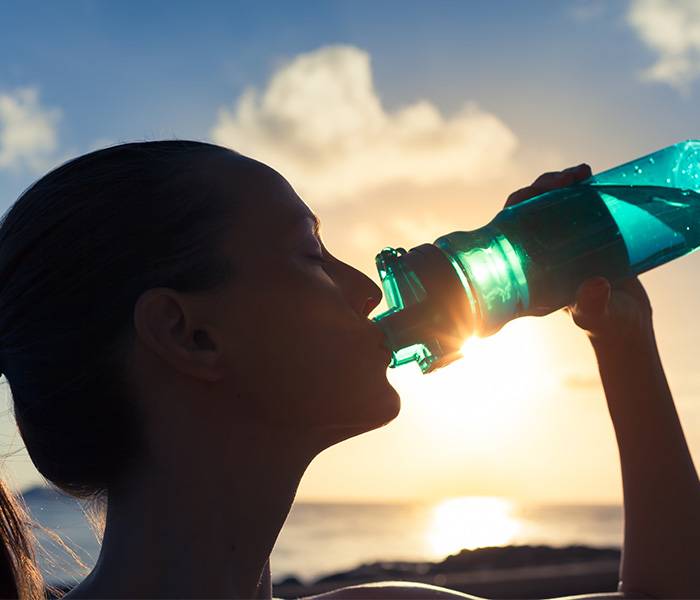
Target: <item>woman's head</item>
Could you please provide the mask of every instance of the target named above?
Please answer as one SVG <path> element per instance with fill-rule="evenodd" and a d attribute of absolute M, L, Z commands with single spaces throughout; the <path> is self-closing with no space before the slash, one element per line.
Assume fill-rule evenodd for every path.
<path fill-rule="evenodd" d="M 377 328 L 366 318 L 382 294 L 363 274 L 329 255 L 314 233 L 312 213 L 280 175 L 262 164 L 222 148 L 198 142 L 168 141 L 126 144 L 97 151 L 62 165 L 31 186 L 4 216 L 0 231 L 0 362 L 11 386 L 18 424 L 29 453 L 42 475 L 73 494 L 87 495 L 109 489 L 152 444 L 151 431 L 171 413 L 195 415 L 198 424 L 181 443 L 216 443 L 229 421 L 302 433 L 321 447 L 389 421 L 398 411 L 398 398 L 384 377 L 388 360 Z"/>

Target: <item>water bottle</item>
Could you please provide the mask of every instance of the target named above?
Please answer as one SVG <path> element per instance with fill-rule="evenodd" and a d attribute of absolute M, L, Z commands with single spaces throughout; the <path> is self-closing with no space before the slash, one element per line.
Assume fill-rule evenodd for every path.
<path fill-rule="evenodd" d="M 424 374 L 459 359 L 464 341 L 472 335 L 487 336 L 496 332 L 507 322 L 520 316 L 548 314 L 573 302 L 577 287 L 588 277 L 602 276 L 613 282 L 644 272 L 700 247 L 700 140 L 687 140 L 601 173 L 579 183 L 542 194 L 499 212 L 490 223 L 474 231 L 457 231 L 407 251 L 402 248 L 384 248 L 375 259 L 389 309 L 374 319 L 383 332 L 393 355 L 392 368 L 415 360 Z"/>

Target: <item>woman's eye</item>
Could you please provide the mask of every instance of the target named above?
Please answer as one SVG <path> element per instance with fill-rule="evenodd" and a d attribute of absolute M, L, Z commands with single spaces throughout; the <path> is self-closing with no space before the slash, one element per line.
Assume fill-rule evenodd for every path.
<path fill-rule="evenodd" d="M 315 254 L 311 254 L 306 256 L 316 262 L 320 264 L 324 264 L 328 261 L 326 259 L 323 255 Z"/>
<path fill-rule="evenodd" d="M 323 266 L 329 262 L 322 246 L 318 240 L 314 239 L 313 243 L 307 244 L 304 249 L 303 255 L 318 265 Z"/>

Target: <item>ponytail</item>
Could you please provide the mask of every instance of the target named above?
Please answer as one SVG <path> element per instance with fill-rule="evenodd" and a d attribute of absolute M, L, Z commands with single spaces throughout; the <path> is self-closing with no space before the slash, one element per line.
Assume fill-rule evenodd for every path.
<path fill-rule="evenodd" d="M 34 547 L 34 538 L 31 528 L 31 519 L 26 508 L 8 489 L 4 482 L 0 482 L 0 598 L 5 599 L 12 598 L 24 600 L 38 600 L 45 597 L 43 578 L 37 566 Z"/>

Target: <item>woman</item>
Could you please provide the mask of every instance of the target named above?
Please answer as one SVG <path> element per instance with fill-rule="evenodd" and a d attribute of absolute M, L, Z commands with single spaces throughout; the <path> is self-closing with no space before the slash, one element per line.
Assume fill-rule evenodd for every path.
<path fill-rule="evenodd" d="M 64 598 L 270 598 L 269 555 L 293 501 L 299 481 L 312 459 L 329 446 L 392 421 L 399 411 L 399 398 L 385 378 L 389 357 L 377 327 L 366 317 L 381 300 L 380 289 L 360 272 L 333 257 L 319 240 L 317 219 L 278 173 L 258 162 L 213 145 L 182 140 L 118 145 L 75 159 L 43 177 L 23 194 L 0 223 L 0 363 L 11 387 L 18 425 L 32 460 L 43 475 L 59 488 L 80 497 L 109 497 L 103 545 L 94 571 Z M 626 529 L 620 596 L 687 597 L 700 594 L 697 560 L 691 554 L 700 539 L 700 488 L 655 348 L 649 303 L 636 279 L 612 291 L 603 279 L 582 286 L 572 313 L 577 324 L 589 332 L 598 360 L 620 448 L 625 496 Z M 39 596 L 40 588 L 26 536 L 6 491 L 0 512 L 5 551 L 5 595 Z M 321 598 L 440 598 L 468 596 L 431 585 L 387 584 L 340 589 Z M 509 203 L 586 178 L 591 170 L 586 165 L 546 175 L 511 196 Z"/>

